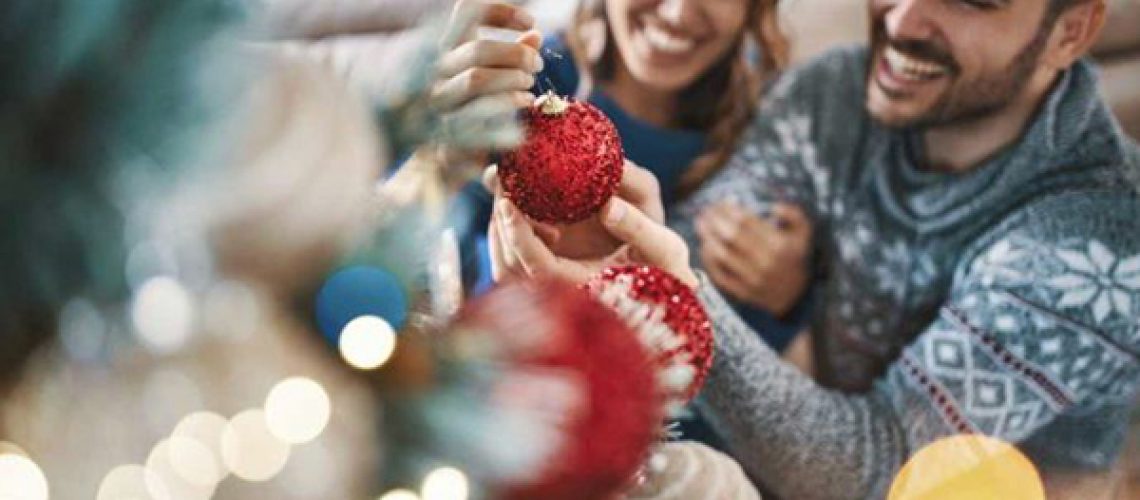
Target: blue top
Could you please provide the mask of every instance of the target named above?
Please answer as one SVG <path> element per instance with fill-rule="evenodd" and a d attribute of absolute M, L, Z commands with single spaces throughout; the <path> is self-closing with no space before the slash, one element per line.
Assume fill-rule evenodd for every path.
<path fill-rule="evenodd" d="M 586 100 L 602 111 L 614 124 L 621 138 L 626 157 L 634 163 L 647 169 L 656 176 L 661 188 L 664 204 L 669 207 L 683 174 L 692 162 L 705 151 L 705 135 L 702 131 L 669 129 L 647 123 L 631 116 L 599 88 L 595 86 Z M 563 39 L 559 35 L 546 39 L 542 53 L 545 68 L 537 77 L 536 94 L 552 90 L 557 94 L 565 96 L 577 95 L 581 81 L 578 70 Z"/>
<path fill-rule="evenodd" d="M 675 200 L 674 196 L 683 173 L 705 149 L 705 135 L 702 131 L 669 129 L 650 124 L 631 116 L 600 88 L 594 87 L 586 100 L 606 114 L 614 124 L 621 138 L 626 157 L 638 165 L 650 171 L 657 177 L 665 207 L 669 208 Z M 472 183 L 464 188 L 452 208 L 452 217 L 450 221 L 460 235 L 466 278 L 469 283 L 473 281 L 476 294 L 486 289 L 491 285 L 489 256 L 486 244 L 486 229 L 490 218 L 492 197 L 480 184 Z M 537 77 L 538 84 L 532 90 L 537 94 L 553 89 L 557 94 L 575 96 L 582 81 L 566 43 L 559 34 L 546 38 L 542 52 L 545 67 Z M 763 311 L 741 304 L 734 304 L 741 316 L 777 351 L 783 350 L 794 336 L 804 325 L 807 307 L 797 307 L 786 321 L 780 321 Z"/>

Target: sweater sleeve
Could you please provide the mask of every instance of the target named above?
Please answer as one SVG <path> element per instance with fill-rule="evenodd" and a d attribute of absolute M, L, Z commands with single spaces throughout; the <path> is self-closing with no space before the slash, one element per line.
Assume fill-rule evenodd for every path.
<path fill-rule="evenodd" d="M 754 213 L 767 214 L 774 202 L 786 202 L 800 206 L 816 226 L 826 213 L 832 189 L 833 167 L 820 153 L 818 146 L 848 131 L 832 130 L 823 138 L 815 125 L 823 121 L 817 114 L 824 112 L 841 114 L 850 110 L 850 116 L 858 116 L 858 108 L 851 109 L 852 99 L 843 93 L 827 92 L 814 83 L 850 77 L 853 67 L 863 60 L 859 52 L 850 50 L 836 50 L 781 76 L 771 87 L 758 107 L 755 118 L 738 140 L 739 147 L 723 167 L 694 193 L 671 211 L 670 223 L 694 249 L 697 244 L 694 222 L 704 208 L 717 202 L 731 201 Z"/>
<path fill-rule="evenodd" d="M 905 459 L 928 442 L 960 432 L 979 432 L 1019 444 L 1062 414 L 1103 403 L 1127 401 L 1134 395 L 1137 378 L 1138 306 L 1140 302 L 1140 244 L 1122 240 L 1118 232 L 1061 237 L 1033 230 L 1015 231 L 985 245 L 958 269 L 950 295 L 935 319 L 904 351 L 867 394 L 842 393 L 822 388 L 793 367 L 784 363 L 742 323 L 703 276 L 699 292 L 712 317 L 716 335 L 716 361 L 700 400 L 749 472 L 784 498 L 882 498 Z M 1119 449 L 1103 454 L 1100 463 L 1076 464 L 1086 467 L 1108 467 Z"/>
<path fill-rule="evenodd" d="M 777 105 L 763 107 L 759 114 L 763 119 L 756 120 L 742 135 L 740 149 L 732 156 L 719 173 L 709 180 L 694 194 L 675 208 L 673 224 L 690 245 L 696 245 L 695 221 L 703 209 L 718 202 L 731 201 L 754 213 L 767 214 L 774 202 L 789 202 L 801 206 L 813 221 L 818 217 L 817 202 L 826 190 L 827 176 L 823 166 L 816 163 L 815 148 L 808 128 L 811 121 L 805 116 Z"/>

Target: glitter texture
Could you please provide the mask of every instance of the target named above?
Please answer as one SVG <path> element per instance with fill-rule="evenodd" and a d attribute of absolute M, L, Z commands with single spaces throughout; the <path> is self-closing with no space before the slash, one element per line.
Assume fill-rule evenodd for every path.
<path fill-rule="evenodd" d="M 539 222 L 568 224 L 582 221 L 599 211 L 619 187 L 623 171 L 624 153 L 615 126 L 601 111 L 587 103 L 566 98 L 565 110 L 561 104 L 563 98 L 548 94 L 541 97 L 524 114 L 527 131 L 526 141 L 519 149 L 504 154 L 499 163 L 499 176 L 506 195 L 523 212 Z M 559 106 L 549 105 L 553 99 L 559 101 Z"/>
<path fill-rule="evenodd" d="M 601 301 L 614 308 L 627 323 L 639 330 L 640 337 L 650 350 L 656 354 L 660 369 L 659 379 L 673 406 L 687 402 L 695 396 L 703 384 L 712 363 L 713 337 L 708 316 L 693 291 L 681 281 L 665 271 L 655 267 L 633 265 L 608 268 L 584 286 Z"/>
<path fill-rule="evenodd" d="M 609 498 L 626 486 L 647 457 L 663 416 L 651 356 L 627 325 L 611 311 L 571 284 L 553 281 L 504 284 L 469 304 L 458 316 L 459 331 L 493 336 L 496 344 L 505 352 L 502 362 L 512 370 L 557 370 L 573 374 L 586 395 L 577 407 L 564 412 L 560 427 L 565 434 L 561 444 L 534 478 L 523 484 L 500 485 L 496 497 L 510 499 L 564 499 Z"/>

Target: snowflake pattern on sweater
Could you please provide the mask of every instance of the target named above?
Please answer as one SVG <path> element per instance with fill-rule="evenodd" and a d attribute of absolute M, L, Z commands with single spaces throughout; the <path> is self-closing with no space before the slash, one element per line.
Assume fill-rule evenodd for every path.
<path fill-rule="evenodd" d="M 748 471 L 783 498 L 880 498 L 906 457 L 928 442 L 959 432 L 982 432 L 1019 444 L 1044 470 L 1094 470 L 1108 468 L 1117 456 L 1140 378 L 1140 196 L 1132 182 L 1140 168 L 1136 145 L 1122 135 L 1096 91 L 1096 72 L 1084 61 L 1065 72 L 1020 141 L 968 174 L 944 174 L 920 170 L 914 159 L 922 156 L 918 132 L 880 128 L 862 111 L 866 49 L 854 48 L 835 51 L 783 77 L 772 89 L 737 154 L 722 171 L 676 211 L 676 229 L 694 246 L 698 242 L 691 221 L 709 204 L 729 198 L 761 214 L 776 200 L 801 204 L 816 226 L 814 285 L 819 299 L 812 319 L 819 382 L 784 363 L 738 320 L 705 278 L 699 291 L 713 319 L 718 341 L 715 365 L 700 401 Z"/>

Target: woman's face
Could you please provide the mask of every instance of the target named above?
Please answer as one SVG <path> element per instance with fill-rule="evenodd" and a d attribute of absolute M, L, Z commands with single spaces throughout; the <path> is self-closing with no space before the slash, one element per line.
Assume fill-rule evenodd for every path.
<path fill-rule="evenodd" d="M 749 0 L 606 0 L 606 11 L 619 53 L 627 69 L 636 81 L 661 91 L 679 91 L 691 85 L 713 66 L 718 60 L 738 43 L 747 18 Z"/>

